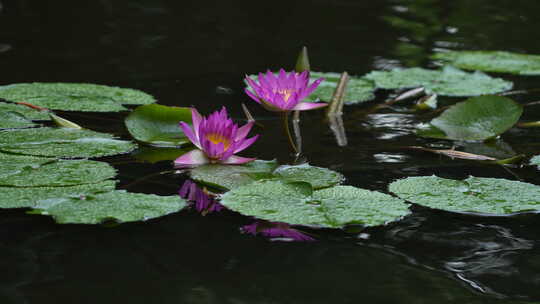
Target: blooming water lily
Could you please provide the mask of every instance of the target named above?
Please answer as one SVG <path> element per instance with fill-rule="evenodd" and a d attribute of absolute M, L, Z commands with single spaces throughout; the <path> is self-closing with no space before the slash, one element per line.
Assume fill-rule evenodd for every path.
<path fill-rule="evenodd" d="M 247 87 L 245 90 L 246 94 L 269 111 L 280 112 L 299 111 L 315 109 L 327 106 L 327 103 L 320 103 L 302 102 L 302 100 L 309 96 L 319 85 L 325 78 L 320 78 L 309 85 L 310 75 L 308 70 L 301 73 L 297 73 L 293 71 L 288 74 L 281 68 L 278 75 L 274 75 L 270 70 L 265 73 L 267 74 L 259 73 L 258 80 L 254 80 L 247 76 L 245 79 L 253 91 L 250 91 Z"/>
<path fill-rule="evenodd" d="M 174 162 L 177 167 L 190 167 L 210 163 L 233 164 L 243 164 L 255 160 L 255 158 L 248 158 L 236 156 L 235 154 L 247 148 L 256 141 L 259 135 L 250 138 L 246 138 L 254 123 L 250 122 L 241 127 L 236 124 L 229 118 L 225 106 L 222 109 L 211 114 L 206 118 L 200 115 L 196 109 L 192 108 L 192 118 L 193 128 L 184 122 L 180 122 L 180 126 L 187 137 L 198 149 L 193 150 L 177 158 Z"/>

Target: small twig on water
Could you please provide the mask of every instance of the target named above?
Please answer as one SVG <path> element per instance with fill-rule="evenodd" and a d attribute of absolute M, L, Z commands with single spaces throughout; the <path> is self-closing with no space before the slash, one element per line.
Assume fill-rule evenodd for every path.
<path fill-rule="evenodd" d="M 344 98 L 346 89 L 349 79 L 347 72 L 343 72 L 341 76 L 338 84 L 334 93 L 328 109 L 326 114 L 329 122 L 329 126 L 336 138 L 337 144 L 342 147 L 347 145 L 347 139 L 342 119 L 343 111 Z"/>

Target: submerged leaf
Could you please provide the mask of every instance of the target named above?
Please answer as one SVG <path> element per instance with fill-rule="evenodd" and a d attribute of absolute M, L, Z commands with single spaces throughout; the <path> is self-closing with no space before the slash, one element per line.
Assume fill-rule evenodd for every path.
<path fill-rule="evenodd" d="M 282 222 L 294 225 L 301 225 L 334 228 L 342 228 L 349 224 L 361 224 L 365 226 L 372 226 L 381 225 L 397 220 L 410 213 L 408 205 L 401 200 L 385 194 L 349 186 L 337 186 L 311 192 L 306 187 L 307 183 L 288 183 L 277 180 L 268 180 L 264 181 L 258 181 L 234 189 L 222 195 L 221 204 L 230 209 L 246 215 L 270 221 Z"/>
<path fill-rule="evenodd" d="M 517 122 L 523 111 L 522 106 L 512 100 L 505 97 L 492 95 L 487 95 L 467 99 L 466 101 L 458 103 L 452 106 L 444 112 L 438 117 L 432 120 L 428 126 L 424 126 L 416 132 L 421 136 L 457 140 L 483 140 L 497 136 L 501 134 L 510 128 Z"/>
<path fill-rule="evenodd" d="M 428 94 L 436 94 L 444 96 L 473 96 L 497 93 L 512 89 L 513 83 L 499 78 L 493 78 L 481 72 L 468 73 L 447 65 L 443 70 L 429 70 L 421 68 L 397 69 L 390 71 L 373 71 L 364 77 L 373 81 L 378 88 L 389 89 L 400 89 L 420 87 L 424 87 Z"/>
<path fill-rule="evenodd" d="M 125 124 L 129 132 L 137 140 L 152 145 L 164 147 L 174 147 L 190 142 L 179 126 L 180 121 L 191 123 L 191 108 L 181 107 L 172 107 L 154 104 L 137 107 L 125 120 Z"/>
<path fill-rule="evenodd" d="M 483 71 L 509 73 L 523 75 L 540 75 L 540 55 L 532 55 L 522 54 L 500 51 L 451 51 L 447 52 L 436 53 L 432 57 L 433 59 L 442 60 L 460 68 L 471 70 L 479 70 Z"/>
<path fill-rule="evenodd" d="M 0 86 L 0 98 L 12 102 L 26 102 L 38 106 L 50 109 L 72 111 L 83 111 L 106 112 L 120 111 L 127 110 L 122 104 L 147 104 L 154 103 L 155 99 L 150 95 L 141 91 L 131 89 L 92 84 L 72 83 L 23 83 Z"/>
<path fill-rule="evenodd" d="M 389 190 L 401 198 L 420 205 L 432 208 L 458 212 L 469 212 L 500 215 L 529 211 L 540 211 L 540 186 L 522 182 L 493 178 L 470 177 L 465 180 L 456 180 L 440 178 L 435 176 L 424 176 L 422 177 L 410 177 L 393 182 L 389 186 Z"/>
<path fill-rule="evenodd" d="M 5 187 L 0 187 L 0 208 L 27 208 L 36 206 L 38 204 L 51 204 L 55 202 L 61 201 L 71 197 L 79 197 L 101 192 L 108 192 L 114 190 L 116 182 L 110 180 L 98 183 L 65 187 L 35 187 L 27 188 Z"/>
<path fill-rule="evenodd" d="M 137 146 L 130 142 L 114 139 L 112 135 L 88 130 L 82 130 L 66 128 L 34 128 L 30 129 L 23 129 L 8 131 L 0 131 L 0 151 L 29 155 L 69 158 L 80 158 L 95 157 L 125 153 L 132 150 Z"/>
<path fill-rule="evenodd" d="M 177 195 L 169 196 L 160 196 L 148 194 L 136 193 L 130 193 L 119 190 L 97 194 L 51 200 L 40 200 L 34 208 L 37 213 L 53 216 L 57 223 L 66 224 L 98 224 L 113 220 L 120 223 L 124 222 L 143 221 L 167 215 L 171 213 L 178 212 L 186 206 L 186 201 Z"/>

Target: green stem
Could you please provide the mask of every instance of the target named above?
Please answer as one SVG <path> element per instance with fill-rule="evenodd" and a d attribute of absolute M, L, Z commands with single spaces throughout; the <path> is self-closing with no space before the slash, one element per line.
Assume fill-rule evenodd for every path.
<path fill-rule="evenodd" d="M 296 154 L 298 154 L 298 150 L 295 144 L 290 131 L 289 124 L 289 112 L 283 112 L 282 115 L 284 125 L 284 129 L 289 141 L 289 143 L 293 149 Z"/>

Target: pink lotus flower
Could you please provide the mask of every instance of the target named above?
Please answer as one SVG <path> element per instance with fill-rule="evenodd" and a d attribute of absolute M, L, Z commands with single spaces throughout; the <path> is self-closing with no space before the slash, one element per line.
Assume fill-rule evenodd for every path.
<path fill-rule="evenodd" d="M 250 87 L 252 88 L 253 92 L 246 88 L 245 91 L 250 97 L 269 111 L 280 112 L 298 111 L 309 110 L 323 107 L 328 105 L 325 103 L 318 103 L 302 102 L 302 100 L 310 95 L 325 78 L 320 78 L 309 85 L 309 71 L 305 71 L 301 73 L 297 73 L 293 71 L 288 74 L 281 68 L 277 76 L 268 70 L 265 74 L 259 72 L 258 82 L 247 76 L 245 79 Z"/>
<path fill-rule="evenodd" d="M 292 228 L 289 224 L 279 222 L 257 221 L 251 224 L 243 226 L 240 230 L 244 233 L 252 234 L 253 235 L 260 234 L 274 240 L 299 241 L 315 241 L 315 239 L 303 233 L 296 229 Z"/>
<path fill-rule="evenodd" d="M 180 126 L 188 138 L 198 149 L 193 150 L 177 158 L 174 162 L 177 167 L 190 167 L 210 163 L 233 164 L 243 164 L 255 160 L 255 158 L 247 158 L 236 156 L 235 154 L 247 148 L 256 141 L 259 135 L 246 139 L 246 138 L 254 123 L 253 121 L 239 128 L 230 118 L 229 119 L 225 106 L 220 110 L 209 115 L 208 118 L 202 117 L 196 109 L 192 107 L 192 118 L 193 128 L 184 122 L 180 122 Z"/>

